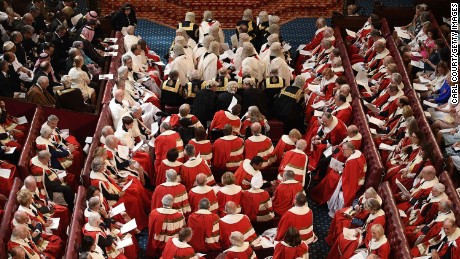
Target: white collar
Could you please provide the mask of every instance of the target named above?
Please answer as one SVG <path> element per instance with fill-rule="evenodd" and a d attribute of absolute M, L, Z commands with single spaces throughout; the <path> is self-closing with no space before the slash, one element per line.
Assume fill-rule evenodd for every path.
<path fill-rule="evenodd" d="M 300 207 L 296 206 L 295 206 L 288 210 L 288 211 L 292 213 L 300 216 L 305 215 L 310 212 L 309 206 L 305 205 Z"/>
<path fill-rule="evenodd" d="M 280 183 L 281 184 L 293 184 L 300 183 L 296 180 L 287 180 Z"/>
<path fill-rule="evenodd" d="M 200 209 L 198 210 L 194 213 L 198 214 L 207 215 L 211 215 L 212 213 L 208 210 L 204 209 Z"/>
<path fill-rule="evenodd" d="M 176 182 L 165 182 L 159 185 L 162 185 L 160 186 L 170 187 L 180 185 L 180 183 Z"/>
<path fill-rule="evenodd" d="M 178 212 L 178 210 L 170 208 L 158 208 L 156 209 L 159 213 L 164 214 L 174 214 Z"/>
<path fill-rule="evenodd" d="M 386 215 L 385 214 L 385 213 L 381 208 L 379 211 L 374 214 L 370 214 L 367 219 L 366 222 L 368 223 L 372 221 L 376 218 L 382 216 Z"/>
<path fill-rule="evenodd" d="M 240 193 L 242 190 L 241 186 L 240 186 L 233 184 L 231 185 L 226 185 L 219 189 L 219 192 L 221 192 L 228 195 L 234 195 Z"/>
<path fill-rule="evenodd" d="M 220 219 L 222 221 L 228 224 L 233 224 L 237 223 L 243 219 L 244 215 L 242 214 L 227 214 L 227 215 Z"/>
<path fill-rule="evenodd" d="M 177 167 L 182 165 L 182 163 L 181 162 L 176 160 L 177 161 L 172 162 L 167 159 L 164 159 L 162 162 L 166 165 L 170 167 Z"/>
<path fill-rule="evenodd" d="M 264 135 L 260 134 L 261 135 L 254 135 L 249 137 L 248 139 L 252 142 L 262 142 L 266 140 L 268 138 Z"/>
<path fill-rule="evenodd" d="M 223 252 L 242 252 L 246 251 L 249 247 L 249 242 L 245 242 L 241 245 L 243 246 L 233 246 Z"/>
<path fill-rule="evenodd" d="M 290 139 L 289 135 L 282 135 L 281 139 L 285 144 L 290 145 L 295 145 L 295 143 Z"/>
<path fill-rule="evenodd" d="M 347 162 L 351 160 L 360 158 L 362 154 L 360 150 L 355 150 L 353 154 L 349 155 L 351 156 L 347 158 L 349 159 L 346 160 Z"/>
<path fill-rule="evenodd" d="M 229 119 L 232 120 L 239 120 L 240 118 L 238 116 L 234 115 L 230 112 L 228 111 L 224 111 L 225 116 Z"/>
<path fill-rule="evenodd" d="M 258 170 L 256 170 L 251 166 L 250 162 L 252 161 L 248 159 L 245 159 L 243 162 L 242 166 L 243 166 L 244 171 L 245 171 L 249 174 L 253 176 L 259 173 L 262 173 Z"/>
<path fill-rule="evenodd" d="M 172 241 L 175 246 L 179 248 L 190 248 L 191 246 L 185 242 L 183 242 L 179 241 L 179 239 L 175 237 L 171 239 L 173 240 Z"/>
<path fill-rule="evenodd" d="M 235 136 L 236 135 L 226 135 L 228 136 L 224 136 L 220 138 L 220 139 L 229 141 L 234 140 L 239 137 Z"/>
<path fill-rule="evenodd" d="M 206 185 L 204 186 L 197 186 L 191 189 L 192 192 L 199 194 L 205 194 L 211 191 L 212 191 L 214 190 L 210 187 Z"/>
<path fill-rule="evenodd" d="M 183 166 L 188 167 L 195 167 L 199 165 L 204 160 L 200 157 L 190 157 L 188 161 L 183 164 Z"/>
<path fill-rule="evenodd" d="M 371 250 L 375 250 L 379 248 L 383 245 L 388 241 L 385 235 L 384 236 L 383 235 L 379 241 L 376 241 L 373 239 L 372 238 L 369 244 L 369 249 Z"/>

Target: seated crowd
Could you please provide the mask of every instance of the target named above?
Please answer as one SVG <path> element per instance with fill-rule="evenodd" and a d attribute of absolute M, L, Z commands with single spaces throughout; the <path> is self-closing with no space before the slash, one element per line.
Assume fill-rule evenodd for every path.
<path fill-rule="evenodd" d="M 93 153 L 87 158 L 77 138 L 59 130 L 57 115 L 48 116 L 33 144 L 35 152 L 29 162 L 30 172 L 16 196 L 19 206 L 11 223 L 12 233 L 8 243 L 8 253 L 14 258 L 62 258 L 80 177 L 89 179 L 85 197 L 84 224 L 81 229 L 82 238 L 79 242 L 79 258 L 138 258 L 140 251 L 138 239 L 141 232 L 149 234 L 144 256 L 155 258 L 204 258 L 203 254 L 228 258 L 255 258 L 269 247 L 274 258 L 308 258 L 310 247 L 319 240 L 314 232 L 313 213 L 308 204 L 307 197 L 320 205 L 326 205 L 332 221 L 325 241 L 331 248 L 327 258 L 390 258 L 389 218 L 384 207 L 385 201 L 373 187 L 364 188 L 370 155 L 365 148 L 363 131 L 353 118 L 357 113 L 352 96 L 351 80 L 347 78 L 342 58 L 348 56 L 359 85 L 359 95 L 363 101 L 374 143 L 378 147 L 386 173 L 382 181 L 388 181 L 413 256 L 432 258 L 457 258 L 460 241 L 460 229 L 456 226 L 453 202 L 446 193 L 446 187 L 438 178 L 432 153 L 433 147 L 427 144 L 407 91 L 401 67 L 396 64 L 396 55 L 402 56 L 412 80 L 426 86 L 419 97 L 438 106 L 427 109 L 435 135 L 452 147 L 445 150 L 460 170 L 460 127 L 457 123 L 458 109 L 450 101 L 450 72 L 442 55 L 445 42 L 438 39 L 428 20 L 425 6 L 418 6 L 413 22 L 406 26 L 412 41 L 392 36 L 385 39 L 380 18 L 372 14 L 355 36 L 346 36 L 346 53 L 342 52 L 333 30 L 322 17 L 316 21 L 317 32 L 309 43 L 298 49 L 296 57 L 292 60 L 281 35 L 279 17 L 260 11 L 257 23 L 250 9 L 245 10 L 241 21 L 237 23 L 230 47 L 225 43 L 221 27 L 211 11 L 205 11 L 201 24 L 195 23 L 195 14 L 189 11 L 178 25 L 165 67 L 155 65 L 160 59 L 136 32 L 136 19 L 133 6 L 126 3 L 113 17 L 112 26 L 123 33 L 118 43 L 123 50 L 115 73 L 108 103 L 112 125 L 103 125 Z M 61 1 L 51 21 L 41 17 L 44 1 L 34 0 L 23 18 L 10 13 L 2 25 L 10 33 L 3 45 L 1 96 L 17 98 L 23 92 L 29 102 L 82 111 L 93 111 L 98 99 L 99 75 L 104 64 L 104 51 L 111 48 L 102 39 L 96 12 L 90 11 L 74 24 L 69 20 L 75 15 L 73 1 Z M 26 138 L 29 125 L 8 114 L 4 102 L 0 101 L 0 168 L 15 170 Z M 399 53 L 390 53 L 387 40 L 397 40 Z M 280 121 L 285 133 L 276 140 L 272 137 Z M 423 61 L 426 66 L 419 71 L 410 60 Z M 86 159 L 91 162 L 90 172 L 81 172 Z M 425 46 L 416 45 L 423 39 Z"/>

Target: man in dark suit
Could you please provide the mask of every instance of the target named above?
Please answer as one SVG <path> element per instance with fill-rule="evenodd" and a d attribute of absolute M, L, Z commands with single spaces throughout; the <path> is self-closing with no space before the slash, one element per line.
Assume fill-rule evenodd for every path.
<path fill-rule="evenodd" d="M 14 92 L 14 88 L 11 80 L 10 79 L 8 72 L 9 68 L 8 62 L 4 60 L 0 61 L 0 96 L 13 98 Z"/>
<path fill-rule="evenodd" d="M 54 47 L 54 52 L 52 60 L 53 64 L 52 63 L 54 69 L 56 69 L 55 73 L 59 73 L 57 74 L 63 73 L 68 55 L 68 51 L 70 48 L 71 44 L 68 38 L 67 30 L 63 25 L 59 25 L 56 29 L 53 36 L 52 43 Z"/>

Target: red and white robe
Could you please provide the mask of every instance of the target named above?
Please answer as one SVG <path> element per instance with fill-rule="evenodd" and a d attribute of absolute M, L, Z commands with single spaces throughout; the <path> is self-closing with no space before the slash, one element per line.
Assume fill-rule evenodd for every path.
<path fill-rule="evenodd" d="M 155 186 L 157 186 L 161 184 L 166 182 L 166 171 L 170 169 L 174 169 L 179 176 L 181 173 L 182 162 L 176 161 L 172 162 L 167 159 L 162 159 L 161 163 L 157 169 L 155 177 Z"/>
<path fill-rule="evenodd" d="M 104 230 L 99 227 L 94 227 L 86 223 L 82 228 L 82 234 L 85 236 L 92 236 L 95 241 L 97 247 L 97 242 L 100 237 L 107 238 L 108 234 L 105 232 L 109 230 Z M 115 243 L 115 241 L 112 245 L 105 248 L 105 251 L 109 259 L 127 259 L 127 258 L 124 254 L 124 249 L 117 249 Z"/>
<path fill-rule="evenodd" d="M 180 136 L 177 132 L 170 130 L 166 130 L 157 137 L 154 142 L 155 150 L 155 170 L 160 166 L 161 161 L 166 158 L 167 151 L 172 148 L 177 148 L 179 151 L 179 156 L 178 161 L 182 163 L 184 159 L 183 148 L 183 142 Z"/>
<path fill-rule="evenodd" d="M 230 214 L 221 218 L 219 222 L 220 234 L 220 242 L 223 249 L 231 247 L 230 239 L 229 238 L 232 232 L 238 231 L 242 233 L 245 241 L 250 243 L 254 241 L 257 236 L 248 217 L 242 214 Z"/>
<path fill-rule="evenodd" d="M 295 175 L 295 180 L 299 181 L 304 187 L 305 183 L 305 179 L 309 160 L 307 155 L 302 151 L 297 149 L 293 149 L 287 152 L 286 152 L 284 157 L 281 162 L 278 171 L 278 180 L 282 181 L 283 177 L 284 171 L 288 170 L 292 170 Z"/>
<path fill-rule="evenodd" d="M 244 140 L 236 136 L 230 135 L 219 138 L 215 141 L 213 145 L 213 157 L 212 164 L 213 168 L 222 170 L 235 171 L 240 165 L 244 159 L 244 154 L 243 156 L 244 148 Z"/>
<path fill-rule="evenodd" d="M 252 222 L 264 222 L 269 221 L 274 218 L 273 208 L 272 203 L 270 196 L 267 191 L 260 189 L 255 189 L 251 188 L 251 189 L 243 191 L 241 197 L 241 202 L 242 212 L 249 217 Z"/>
<path fill-rule="evenodd" d="M 282 216 L 294 205 L 295 197 L 299 192 L 304 192 L 302 184 L 295 180 L 288 180 L 280 183 L 275 190 L 272 201 L 274 210 L 277 216 Z"/>
<path fill-rule="evenodd" d="M 245 156 L 245 159 L 251 159 L 256 156 L 258 156 L 262 157 L 264 161 L 262 165 L 262 169 L 267 167 L 269 163 L 269 159 L 273 158 L 274 156 L 273 152 L 274 150 L 271 139 L 264 135 L 254 135 L 245 140 L 245 148 L 244 152 Z"/>
<path fill-rule="evenodd" d="M 166 259 L 182 258 L 185 259 L 196 259 L 200 258 L 200 257 L 196 255 L 194 249 L 188 243 L 179 241 L 179 239 L 175 237 L 167 241 L 164 249 L 161 258 Z"/>
<path fill-rule="evenodd" d="M 197 186 L 191 189 L 188 194 L 190 207 L 191 207 L 191 212 L 195 212 L 200 209 L 199 208 L 199 203 L 201 199 L 206 198 L 210 201 L 210 206 L 209 211 L 216 214 L 218 213 L 218 208 L 219 208 L 216 194 L 212 188 L 206 185 L 202 186 Z"/>
<path fill-rule="evenodd" d="M 418 226 L 411 226 L 405 227 L 404 232 L 409 243 L 409 247 L 413 247 L 416 241 L 421 237 L 421 243 L 427 242 L 429 240 L 437 236 L 441 232 L 443 224 L 446 219 L 451 219 L 455 221 L 455 214 L 451 211 L 444 213 L 439 211 L 435 218 L 432 221 L 426 222 L 426 227 L 428 228 L 426 233 L 422 232 L 421 229 L 417 229 Z"/>
<path fill-rule="evenodd" d="M 180 119 L 185 118 L 187 118 L 191 120 L 192 125 L 189 126 L 192 127 L 197 128 L 203 126 L 196 116 L 192 114 L 188 114 L 187 116 L 183 117 L 179 114 L 172 114 L 170 118 L 170 125 L 173 129 L 179 126 L 179 123 Z"/>
<path fill-rule="evenodd" d="M 282 160 L 286 152 L 287 152 L 290 150 L 295 149 L 295 144 L 290 138 L 288 135 L 282 135 L 282 136 L 278 142 L 274 150 L 274 154 L 276 157 L 278 164 Z"/>
<path fill-rule="evenodd" d="M 239 117 L 235 115 L 228 111 L 220 110 L 214 114 L 214 116 L 210 126 L 210 131 L 214 130 L 212 129 L 217 129 L 222 130 L 225 125 L 228 124 L 232 125 L 234 134 L 235 133 L 239 133 L 240 131 L 241 125 L 241 121 Z"/>
<path fill-rule="evenodd" d="M 225 208 L 226 203 L 230 201 L 234 202 L 237 207 L 237 213 L 241 213 L 241 201 L 242 189 L 239 185 L 233 184 L 229 185 L 226 185 L 219 189 L 219 190 L 216 194 L 217 199 L 219 208 L 218 212 L 221 217 L 225 216 L 226 215 Z"/>
<path fill-rule="evenodd" d="M 167 241 L 171 238 L 175 237 L 179 232 L 185 225 L 185 219 L 182 213 L 174 209 L 166 208 L 158 208 L 151 211 L 148 222 L 148 226 L 149 232 L 146 253 L 149 256 L 154 256 L 158 257 L 164 249 Z"/>
<path fill-rule="evenodd" d="M 11 237 L 7 245 L 8 251 L 12 251 L 13 248 L 18 247 L 22 248 L 24 250 L 26 258 L 31 259 L 42 259 L 44 255 L 40 252 L 36 245 L 33 242 L 33 241 L 27 238 L 25 239 L 18 239 L 14 237 Z"/>
<path fill-rule="evenodd" d="M 440 258 L 445 258 L 456 259 L 460 258 L 460 228 L 457 227 L 454 233 L 450 236 L 446 236 L 443 229 L 441 233 L 437 236 L 433 238 L 428 241 L 418 245 L 418 246 L 411 249 L 411 255 L 414 257 L 428 255 L 430 255 L 432 249 L 436 249 Z"/>
<path fill-rule="evenodd" d="M 204 159 L 200 157 L 192 157 L 181 166 L 181 180 L 188 191 L 193 188 L 196 181 L 196 176 L 201 173 L 205 174 L 207 177 L 206 184 L 210 186 L 214 185 L 215 183 L 214 177 L 208 165 Z"/>
<path fill-rule="evenodd" d="M 245 159 L 238 169 L 236 171 L 234 174 L 235 178 L 235 184 L 241 186 L 243 190 L 246 190 L 251 188 L 251 181 L 253 177 L 257 174 L 261 174 L 260 170 L 255 170 L 250 163 L 252 161 L 249 159 Z"/>
<path fill-rule="evenodd" d="M 189 244 L 198 252 L 205 253 L 209 251 L 216 251 L 221 249 L 219 241 L 220 237 L 219 222 L 220 217 L 208 210 L 200 209 L 188 216 L 187 226 L 193 229 L 193 237 Z"/>
<path fill-rule="evenodd" d="M 176 182 L 166 182 L 156 187 L 152 197 L 151 209 L 153 210 L 157 208 L 161 208 L 163 206 L 161 201 L 164 196 L 168 194 L 172 195 L 174 199 L 173 203 L 172 208 L 182 212 L 185 215 L 191 211 L 189 203 L 188 198 L 187 192 L 184 185 Z"/>
<path fill-rule="evenodd" d="M 306 205 L 301 207 L 295 206 L 288 210 L 282 217 L 278 225 L 277 234 L 275 238 L 276 241 L 280 241 L 284 239 L 284 235 L 289 227 L 293 227 L 298 230 L 302 241 L 308 245 L 314 241 L 316 237 L 313 231 L 313 213 L 310 208 Z"/>
<path fill-rule="evenodd" d="M 298 246 L 294 247 L 293 247 L 289 245 L 283 241 L 282 241 L 277 244 L 276 244 L 274 252 L 273 259 L 297 259 L 299 258 L 304 259 L 308 259 L 309 255 L 308 251 L 309 251 L 308 245 L 303 242 Z"/>
<path fill-rule="evenodd" d="M 213 156 L 212 149 L 212 145 L 210 141 L 211 140 L 204 140 L 198 141 L 194 138 L 190 140 L 188 144 L 189 144 L 195 147 L 196 154 L 198 155 L 198 154 L 206 161 L 208 165 L 211 165 L 212 158 Z"/>
<path fill-rule="evenodd" d="M 252 249 L 249 243 L 250 242 L 245 242 L 240 246 L 233 246 L 228 249 L 224 251 L 225 255 L 225 259 L 232 259 L 236 258 L 243 259 L 255 259 L 257 258 L 255 253 Z"/>

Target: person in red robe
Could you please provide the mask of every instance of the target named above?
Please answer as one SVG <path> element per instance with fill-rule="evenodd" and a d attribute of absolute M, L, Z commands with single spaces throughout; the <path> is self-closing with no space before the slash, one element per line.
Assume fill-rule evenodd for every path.
<path fill-rule="evenodd" d="M 174 200 L 172 208 L 182 212 L 185 215 L 191 211 L 185 186 L 178 182 L 177 183 L 178 178 L 177 173 L 172 169 L 166 170 L 166 175 L 167 181 L 156 187 L 152 196 L 151 210 L 162 207 L 161 198 L 168 194 L 173 196 Z"/>
<path fill-rule="evenodd" d="M 62 255 L 64 244 L 62 239 L 56 235 L 51 234 L 44 232 L 42 232 L 42 228 L 41 224 L 37 224 L 33 225 L 26 212 L 22 211 L 16 211 L 11 225 L 14 229 L 14 227 L 22 225 L 27 227 L 29 232 L 29 239 L 33 241 L 39 250 L 41 251 L 50 258 L 60 258 Z"/>
<path fill-rule="evenodd" d="M 286 232 L 289 227 L 294 227 L 299 231 L 301 240 L 308 245 L 317 239 L 313 231 L 313 213 L 309 207 L 308 207 L 306 195 L 302 192 L 298 192 L 295 197 L 295 206 L 291 208 L 282 216 L 278 226 L 277 234 L 275 238 L 276 241 L 282 241 Z"/>
<path fill-rule="evenodd" d="M 117 249 L 116 242 L 119 242 L 121 240 L 119 236 L 111 232 L 102 225 L 101 214 L 93 212 L 88 216 L 88 221 L 82 228 L 82 232 L 83 236 L 89 236 L 96 240 L 97 240 L 97 247 L 98 245 L 109 259 L 127 259 L 124 253 L 124 249 Z M 130 237 L 131 234 L 128 233 L 124 235 Z"/>
<path fill-rule="evenodd" d="M 162 161 L 166 158 L 166 153 L 172 148 L 176 148 L 179 152 L 178 162 L 183 162 L 184 158 L 183 149 L 183 142 L 180 136 L 177 132 L 171 130 L 171 125 L 167 122 L 163 122 L 160 126 L 160 135 L 156 138 L 154 142 L 155 150 L 155 168 L 157 171 Z"/>
<path fill-rule="evenodd" d="M 251 180 L 254 176 L 259 175 L 261 175 L 261 170 L 263 166 L 264 161 L 262 157 L 256 155 L 253 158 L 249 159 L 245 159 L 238 169 L 236 171 L 234 175 L 235 177 L 235 184 L 241 186 L 243 190 L 245 190 L 250 189 L 251 185 Z"/>
<path fill-rule="evenodd" d="M 324 18 L 318 18 L 315 24 L 315 25 L 317 29 L 315 32 L 315 36 L 314 37 L 310 42 L 309 44 L 305 45 L 304 50 L 310 51 L 320 44 L 324 36 L 325 29 L 328 28 L 326 21 Z"/>
<path fill-rule="evenodd" d="M 41 213 L 46 217 L 60 218 L 60 223 L 58 228 L 56 232 L 63 239 L 66 235 L 66 229 L 70 222 L 70 216 L 68 208 L 64 206 L 56 204 L 48 199 L 47 194 L 38 190 L 35 178 L 31 174 L 24 179 L 24 186 L 20 189 L 27 189 L 32 193 L 34 201 L 34 205 L 40 213 Z"/>
<path fill-rule="evenodd" d="M 392 84 L 390 84 L 388 88 L 388 94 L 384 94 L 383 96 L 376 99 L 372 102 L 379 111 L 378 114 L 377 112 L 368 110 L 367 113 L 374 116 L 375 117 L 382 120 L 388 120 L 388 117 L 395 112 L 398 108 L 399 98 L 403 96 L 404 96 L 404 92 L 397 87 L 399 86 Z"/>
<path fill-rule="evenodd" d="M 325 239 L 327 244 L 331 247 L 335 241 L 342 232 L 344 227 L 346 228 L 350 228 L 353 226 L 352 219 L 356 219 L 364 222 L 369 215 L 369 211 L 364 209 L 364 205 L 368 199 L 375 199 L 382 205 L 382 199 L 378 194 L 372 186 L 365 191 L 363 195 L 354 201 L 352 206 L 346 207 L 337 211 L 336 212 L 333 218 L 329 229 L 328 234 Z"/>
<path fill-rule="evenodd" d="M 213 170 L 224 171 L 236 171 L 240 165 L 244 158 L 243 151 L 244 153 L 244 140 L 241 138 L 233 134 L 233 130 L 231 124 L 226 124 L 222 130 L 224 136 L 219 138 L 213 144 L 213 158 L 212 162 Z"/>
<path fill-rule="evenodd" d="M 295 180 L 295 173 L 290 170 L 286 170 L 283 175 L 283 181 L 277 185 L 275 190 L 273 196 L 272 202 L 274 211 L 277 216 L 283 216 L 294 204 L 295 198 L 298 192 L 303 192 L 303 187 L 301 183 Z"/>
<path fill-rule="evenodd" d="M 197 175 L 196 180 L 197 186 L 191 189 L 188 194 L 190 207 L 191 207 L 191 212 L 196 212 L 199 208 L 199 202 L 204 198 L 208 199 L 210 203 L 209 211 L 217 215 L 219 206 L 218 203 L 216 194 L 213 188 L 207 185 L 206 184 L 207 176 L 201 173 Z"/>
<path fill-rule="evenodd" d="M 370 214 L 362 226 L 357 228 L 351 229 L 353 232 L 350 237 L 349 235 L 345 236 L 343 233 L 338 236 L 334 243 L 330 252 L 327 257 L 329 259 L 343 259 L 350 258 L 354 253 L 356 249 L 364 244 L 369 244 L 370 240 L 372 239 L 371 228 L 374 225 L 379 224 L 384 228 L 386 224 L 385 212 L 381 209 L 381 205 L 377 200 L 373 199 L 368 199 L 364 205 L 364 209 L 370 212 Z"/>
<path fill-rule="evenodd" d="M 352 203 L 359 188 L 364 184 L 365 176 L 367 170 L 366 159 L 360 151 L 355 149 L 354 145 L 350 142 L 345 142 L 342 149 L 343 154 L 347 159 L 344 164 L 342 171 L 335 170 L 327 175 L 311 192 L 311 198 L 319 204 L 323 204 L 327 201 L 332 213 L 331 218 L 335 213 L 335 211 L 345 206 L 350 206 Z M 343 203 L 339 202 L 341 196 L 343 199 Z"/>
<path fill-rule="evenodd" d="M 179 230 L 177 237 L 170 238 L 166 243 L 165 247 L 162 254 L 161 258 L 165 259 L 186 258 L 201 258 L 203 257 L 196 256 L 194 248 L 189 244 L 195 237 L 192 240 L 192 235 L 195 235 L 191 228 L 186 227 Z"/>
<path fill-rule="evenodd" d="M 165 248 L 166 242 L 170 239 L 176 236 L 179 232 L 185 225 L 185 219 L 182 213 L 172 208 L 174 198 L 170 194 L 163 196 L 162 201 L 163 207 L 152 210 L 149 216 L 148 225 L 149 225 L 148 230 L 149 229 L 148 239 L 146 251 L 147 256 L 158 257 Z"/>
<path fill-rule="evenodd" d="M 340 120 L 344 122 L 346 125 L 350 125 L 351 122 L 353 117 L 352 114 L 353 113 L 351 104 L 349 102 L 348 103 L 345 95 L 339 92 L 337 92 L 334 97 L 335 102 L 334 106 L 330 108 L 331 110 L 331 114 L 335 116 Z"/>
<path fill-rule="evenodd" d="M 307 175 L 308 164 L 309 160 L 307 155 L 303 152 L 306 148 L 306 141 L 300 138 L 295 145 L 295 149 L 289 150 L 291 151 L 286 152 L 282 160 L 278 169 L 278 180 L 282 181 L 284 171 L 289 170 L 293 171 L 295 174 L 295 180 L 301 183 L 304 187 L 306 183 L 309 186 L 310 180 L 310 174 Z"/>
<path fill-rule="evenodd" d="M 81 146 L 75 137 L 71 135 L 65 136 L 67 135 L 61 136 L 61 132 L 58 126 L 59 118 L 55 115 L 49 115 L 47 120 L 42 126 L 42 128 L 46 126 L 50 127 L 52 131 L 52 135 L 51 140 L 53 144 L 67 147 L 71 151 L 72 157 L 72 166 L 67 169 L 78 178 L 83 167 L 84 160 L 84 156 L 83 151 Z"/>
<path fill-rule="evenodd" d="M 404 205 L 399 205 L 405 201 L 409 201 L 412 198 L 418 200 L 424 200 L 429 197 L 430 193 L 431 193 L 434 186 L 440 182 L 436 176 L 436 169 L 432 166 L 426 166 L 421 172 L 418 178 L 416 183 L 410 191 L 410 197 L 406 197 L 402 192 L 395 194 L 395 200 L 398 205 L 399 209 L 406 210 L 410 208 L 410 203 L 404 203 Z"/>
<path fill-rule="evenodd" d="M 236 134 L 240 133 L 241 125 L 242 124 L 240 119 L 239 116 L 241 112 L 241 105 L 239 104 L 235 104 L 237 105 L 233 106 L 231 112 L 227 111 L 221 110 L 215 113 L 210 125 L 210 130 L 212 139 L 213 133 L 211 132 L 216 131 L 223 130 L 224 126 L 228 124 L 232 126 L 232 131 Z"/>
<path fill-rule="evenodd" d="M 236 208 L 236 213 L 241 213 L 241 203 L 242 187 L 234 183 L 236 183 L 234 174 L 230 172 L 226 172 L 221 176 L 221 181 L 224 186 L 218 190 L 216 194 L 219 208 L 218 211 L 219 216 L 222 217 L 226 215 L 225 206 L 227 202 L 231 201 L 235 204 Z"/>
<path fill-rule="evenodd" d="M 229 235 L 230 242 L 232 246 L 226 250 L 224 251 L 225 257 L 225 259 L 232 259 L 236 258 L 243 259 L 255 259 L 257 258 L 255 253 L 252 249 L 250 245 L 250 242 L 245 242 L 245 237 L 241 232 L 237 231 L 233 232 Z"/>
<path fill-rule="evenodd" d="M 237 207 L 235 203 L 230 201 L 225 204 L 225 211 L 226 215 L 220 219 L 219 223 L 220 235 L 220 243 L 222 248 L 225 249 L 229 248 L 231 245 L 229 238 L 232 232 L 238 231 L 242 233 L 244 237 L 244 241 L 251 243 L 255 240 L 257 236 L 248 217 L 246 215 L 237 213 Z"/>
<path fill-rule="evenodd" d="M 378 72 L 379 67 L 383 65 L 383 60 L 385 57 L 390 55 L 390 51 L 386 48 L 385 43 L 382 41 L 378 41 L 373 44 L 373 46 L 375 53 L 371 59 L 365 60 L 367 62 L 361 62 L 355 63 L 352 68 L 356 71 L 362 71 L 362 70 L 366 71 L 371 74 L 374 74 L 377 70 Z"/>
<path fill-rule="evenodd" d="M 102 159 L 96 156 L 93 161 L 91 166 L 92 170 L 90 173 L 91 185 L 97 187 L 102 194 L 104 198 L 106 198 L 110 205 L 115 206 L 122 203 L 125 203 L 127 209 L 127 213 L 133 218 L 135 218 L 139 229 L 141 230 L 147 227 L 147 217 L 145 211 L 148 211 L 149 208 L 143 208 L 142 200 L 139 196 L 139 194 L 134 188 L 131 184 L 125 191 L 122 191 L 122 186 L 118 184 L 115 180 L 108 176 L 105 171 L 105 165 Z M 122 183 L 126 185 L 130 183 Z"/>
<path fill-rule="evenodd" d="M 261 169 L 266 168 L 272 164 L 276 159 L 273 153 L 274 149 L 271 139 L 266 136 L 261 134 L 261 127 L 260 123 L 256 122 L 251 125 L 252 136 L 245 140 L 245 145 L 244 154 L 246 159 L 251 159 L 256 156 L 259 156 L 263 158 L 263 163 Z"/>
<path fill-rule="evenodd" d="M 261 188 L 263 184 L 263 180 L 262 175 L 257 175 L 252 178 L 251 183 L 251 189 L 243 191 L 241 198 L 241 202 L 242 212 L 250 218 L 251 222 L 266 222 L 272 220 L 274 217 L 272 202 L 269 193 Z"/>
<path fill-rule="evenodd" d="M 210 140 L 206 139 L 206 132 L 204 128 L 203 127 L 199 127 L 195 129 L 195 138 L 191 139 L 188 144 L 189 144 L 195 147 L 196 153 L 200 155 L 207 163 L 209 165 L 211 165 L 212 157 L 213 159 L 212 145 Z"/>
<path fill-rule="evenodd" d="M 437 208 L 437 212 L 431 220 L 427 220 L 423 222 L 419 225 L 407 226 L 404 231 L 410 247 L 414 247 L 416 244 L 425 242 L 433 238 L 439 234 L 442 228 L 443 222 L 448 218 L 455 220 L 455 215 L 452 211 L 453 207 L 451 200 L 441 200 L 436 208 Z M 418 239 L 421 242 L 417 242 Z"/>
<path fill-rule="evenodd" d="M 195 147 L 191 145 L 186 145 L 184 149 L 184 154 L 190 159 L 182 165 L 180 171 L 181 173 L 180 177 L 182 182 L 188 191 L 196 185 L 195 181 L 198 174 L 201 173 L 205 174 L 207 177 L 207 185 L 211 186 L 215 184 L 214 177 L 209 166 L 204 159 L 200 157 L 196 157 Z"/>
<path fill-rule="evenodd" d="M 190 105 L 186 103 L 182 104 L 179 108 L 179 113 L 177 114 L 172 114 L 169 122 L 172 129 L 177 129 L 180 125 L 179 121 L 182 119 L 186 118 L 191 120 L 191 125 L 188 127 L 193 127 L 197 128 L 203 126 L 196 116 L 192 114 L 190 114 Z"/>
<path fill-rule="evenodd" d="M 457 225 L 454 219 L 446 219 L 443 223 L 443 227 L 441 232 L 435 237 L 431 239 L 426 242 L 422 243 L 411 249 L 411 254 L 413 257 L 426 256 L 431 256 L 431 258 L 436 259 L 446 258 L 449 259 L 456 259 L 460 258 L 460 253 L 459 249 L 460 245 L 460 229 Z"/>
<path fill-rule="evenodd" d="M 204 198 L 199 201 L 199 205 L 198 210 L 192 213 L 188 218 L 187 222 L 187 226 L 193 230 L 194 234 L 194 238 L 189 242 L 192 247 L 198 252 L 202 253 L 206 253 L 209 251 L 217 251 L 221 249 L 219 240 L 220 238 L 219 221 L 219 217 L 215 214 L 210 211 L 210 201 L 206 198 Z"/>
<path fill-rule="evenodd" d="M 345 124 L 330 113 L 325 111 L 321 117 L 322 123 L 317 127 L 312 128 L 310 132 L 307 133 L 305 139 L 307 142 L 307 150 L 306 154 L 310 157 L 319 157 L 327 148 L 328 144 L 334 146 L 340 144 L 347 135 L 347 128 Z M 309 163 L 309 169 L 315 169 L 313 163 Z"/>
<path fill-rule="evenodd" d="M 27 119 L 25 122 L 21 122 L 15 117 L 11 115 L 7 112 L 5 103 L 2 101 L 0 101 L 0 124 L 3 124 L 4 130 L 10 132 L 13 137 L 19 144 L 23 144 L 27 135 L 26 134 L 28 130 L 30 125 L 27 123 Z"/>
<path fill-rule="evenodd" d="M 379 258 L 384 259 L 388 259 L 390 256 L 390 244 L 389 240 L 385 237 L 385 231 L 382 225 L 376 224 L 371 227 L 371 232 L 372 238 L 369 242 L 364 244 L 367 249 L 363 251 L 364 250 L 357 250 L 355 254 L 350 258 L 354 259 L 366 257 L 371 255 L 375 255 Z"/>
<path fill-rule="evenodd" d="M 42 194 L 44 189 L 44 191 L 48 196 L 48 198 L 54 198 L 53 193 L 62 193 L 67 204 L 69 210 L 72 210 L 74 205 L 74 198 L 75 194 L 70 186 L 67 185 L 65 179 L 67 177 L 62 177 L 62 175 L 59 175 L 58 171 L 48 166 L 50 162 L 51 158 L 51 154 L 45 150 L 40 150 L 37 155 L 30 160 L 30 171 L 36 180 L 37 186 Z"/>
<path fill-rule="evenodd" d="M 276 146 L 274 150 L 274 154 L 276 157 L 276 163 L 280 163 L 284 156 L 286 152 L 291 151 L 289 150 L 295 149 L 295 145 L 298 140 L 302 137 L 300 132 L 296 129 L 292 129 L 289 133 L 288 135 L 282 135 Z"/>
<path fill-rule="evenodd" d="M 306 258 L 310 257 L 308 253 L 309 249 L 308 245 L 304 242 L 302 242 L 300 234 L 298 230 L 294 227 L 289 227 L 285 233 L 282 241 L 276 244 L 274 252 L 273 259 L 287 259 Z"/>
<path fill-rule="evenodd" d="M 40 259 L 46 257 L 29 238 L 29 235 L 27 227 L 23 225 L 19 225 L 21 226 L 14 227 L 9 241 L 8 242 L 7 247 L 9 254 L 14 254 L 18 253 L 17 248 L 21 248 L 24 253 L 24 258 L 35 259 Z"/>
<path fill-rule="evenodd" d="M 155 177 L 155 186 L 157 186 L 165 182 L 166 182 L 166 171 L 170 169 L 171 169 L 175 170 L 180 176 L 180 171 L 182 164 L 179 160 L 178 162 L 179 153 L 178 149 L 174 147 L 167 151 L 166 156 L 166 158 L 161 161 L 161 163 L 157 169 Z"/>

